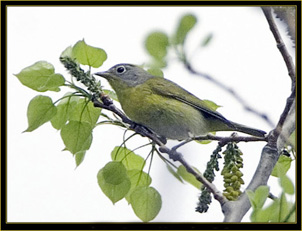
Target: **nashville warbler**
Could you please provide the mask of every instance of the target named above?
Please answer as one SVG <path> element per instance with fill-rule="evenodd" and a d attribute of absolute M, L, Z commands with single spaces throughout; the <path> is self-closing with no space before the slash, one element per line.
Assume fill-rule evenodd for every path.
<path fill-rule="evenodd" d="M 236 123 L 229 120 L 219 113 L 211 108 L 206 101 L 201 100 L 175 83 L 162 77 L 157 77 L 152 75 L 140 67 L 130 64 L 117 64 L 107 71 L 94 74 L 105 78 L 115 91 L 124 112 L 130 119 L 137 123 L 145 126 L 153 131 L 160 136 L 169 139 L 182 140 L 199 136 L 204 135 L 210 132 L 219 131 L 236 131 L 246 133 L 253 136 L 264 137 L 266 132 Z"/>

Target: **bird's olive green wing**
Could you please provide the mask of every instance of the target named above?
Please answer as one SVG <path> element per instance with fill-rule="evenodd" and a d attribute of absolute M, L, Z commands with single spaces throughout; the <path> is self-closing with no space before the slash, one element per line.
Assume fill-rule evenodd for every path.
<path fill-rule="evenodd" d="M 204 101 L 198 98 L 178 85 L 166 79 L 164 79 L 160 77 L 156 77 L 148 80 L 147 81 L 150 87 L 155 94 L 159 94 L 166 97 L 173 98 L 189 105 L 195 108 L 201 112 L 205 117 L 210 118 L 217 119 L 231 127 L 233 127 L 232 123 L 229 121 L 219 113 L 217 112 L 213 109 Z"/>

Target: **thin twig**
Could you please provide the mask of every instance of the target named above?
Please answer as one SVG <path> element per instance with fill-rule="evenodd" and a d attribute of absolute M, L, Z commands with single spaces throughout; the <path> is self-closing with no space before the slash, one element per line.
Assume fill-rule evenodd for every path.
<path fill-rule="evenodd" d="M 277 197 L 270 192 L 269 193 L 268 198 L 273 199 L 271 200 L 275 200 L 279 197 Z"/>
<path fill-rule="evenodd" d="M 277 48 L 278 48 L 284 60 L 288 70 L 288 73 L 292 81 L 292 92 L 295 85 L 296 79 L 295 67 L 291 56 L 290 55 L 283 41 L 276 24 L 273 18 L 272 13 L 272 8 L 270 7 L 261 7 L 267 20 L 271 31 L 276 41 Z"/>
<path fill-rule="evenodd" d="M 194 140 L 214 140 L 219 141 L 219 145 L 222 147 L 228 143 L 231 142 L 248 142 L 263 141 L 267 142 L 267 136 L 265 137 L 244 136 L 237 136 L 223 137 L 210 134 L 208 134 L 204 136 L 195 137 Z"/>

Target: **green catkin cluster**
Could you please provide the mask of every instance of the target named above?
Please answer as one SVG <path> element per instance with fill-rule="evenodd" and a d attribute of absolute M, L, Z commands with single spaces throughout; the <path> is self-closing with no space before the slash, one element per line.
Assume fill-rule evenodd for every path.
<path fill-rule="evenodd" d="M 76 78 L 76 80 L 80 82 L 86 86 L 88 90 L 96 95 L 100 95 L 102 91 L 101 92 L 101 87 L 100 82 L 95 79 L 90 73 L 91 72 L 83 72 L 85 71 L 79 67 L 81 66 L 70 57 L 66 56 L 61 56 L 60 59 L 61 62 L 64 66 L 69 72 L 72 76 Z"/>
<path fill-rule="evenodd" d="M 218 160 L 222 156 L 218 153 L 221 151 L 221 147 L 218 145 L 216 149 L 213 152 L 210 158 L 210 160 L 207 164 L 207 167 L 203 175 L 209 182 L 213 182 L 215 177 L 215 173 L 214 170 L 219 171 L 219 167 Z M 211 193 L 209 189 L 203 186 L 202 185 L 201 191 L 201 195 L 200 195 L 198 204 L 195 210 L 198 212 L 202 213 L 207 212 L 207 211 L 212 200 Z"/>
<path fill-rule="evenodd" d="M 242 193 L 240 190 L 241 185 L 245 184 L 242 178 L 243 174 L 240 170 L 243 166 L 243 164 L 242 153 L 235 142 L 229 142 L 226 149 L 223 153 L 224 155 L 224 167 L 221 173 L 222 176 L 223 174 L 224 182 L 224 189 L 225 187 L 223 194 L 228 200 L 237 200 L 237 199 Z"/>

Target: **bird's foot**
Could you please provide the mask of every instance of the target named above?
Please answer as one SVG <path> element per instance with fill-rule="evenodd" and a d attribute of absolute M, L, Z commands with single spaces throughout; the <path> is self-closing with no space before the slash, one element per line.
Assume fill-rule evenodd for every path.
<path fill-rule="evenodd" d="M 177 151 L 175 150 L 186 144 L 192 141 L 193 139 L 194 138 L 189 138 L 185 140 L 180 143 L 172 148 L 172 150 L 173 150 Z"/>
<path fill-rule="evenodd" d="M 172 149 L 170 149 L 164 145 L 163 145 L 159 147 L 159 151 L 163 153 L 166 153 L 170 156 L 168 157 L 174 161 L 178 161 L 182 159 L 182 154 L 176 151 L 177 147 L 175 150 L 174 146 Z"/>
<path fill-rule="evenodd" d="M 137 123 L 136 123 L 132 121 L 130 128 L 132 129 L 139 134 L 141 134 L 143 136 L 148 137 L 155 141 L 159 140 L 162 144 L 166 144 L 167 142 L 166 138 L 161 136 L 159 136 L 152 131 L 146 127 Z"/>

